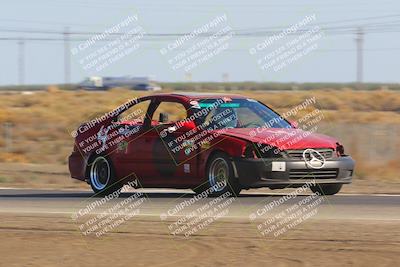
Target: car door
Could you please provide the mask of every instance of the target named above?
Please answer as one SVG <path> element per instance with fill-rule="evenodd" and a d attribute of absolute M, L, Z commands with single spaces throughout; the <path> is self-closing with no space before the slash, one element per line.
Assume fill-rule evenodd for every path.
<path fill-rule="evenodd" d="M 142 173 L 151 174 L 152 169 L 147 169 L 146 163 L 151 159 L 151 155 L 146 154 L 146 150 L 145 148 L 147 144 L 144 137 L 151 129 L 146 125 L 146 121 L 149 121 L 149 111 L 152 105 L 151 103 L 151 99 L 147 99 L 135 105 L 119 115 L 116 122 L 119 133 L 123 138 L 118 144 L 117 148 L 114 154 L 116 169 L 119 177 L 131 177 L 138 178 L 140 183 L 144 183 L 143 177 Z"/>
<path fill-rule="evenodd" d="M 156 108 L 152 115 L 152 124 L 149 130 L 142 135 L 137 143 L 141 145 L 139 149 L 143 157 L 137 159 L 137 164 L 141 163 L 141 170 L 138 171 L 138 175 L 141 176 L 145 184 L 159 187 L 164 186 L 185 187 L 189 185 L 194 184 L 197 173 L 197 157 L 185 152 L 185 146 L 180 145 L 184 140 L 185 134 L 187 130 L 185 127 L 178 127 L 179 122 L 187 118 L 187 111 L 183 102 L 171 100 L 161 101 L 156 104 Z"/>

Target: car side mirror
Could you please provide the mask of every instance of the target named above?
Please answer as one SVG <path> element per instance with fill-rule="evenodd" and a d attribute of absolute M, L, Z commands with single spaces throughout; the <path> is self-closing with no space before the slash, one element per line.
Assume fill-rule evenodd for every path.
<path fill-rule="evenodd" d="M 161 112 L 159 115 L 159 122 L 161 123 L 165 123 L 169 121 L 168 117 L 168 113 Z"/>
<path fill-rule="evenodd" d="M 294 128 L 297 129 L 298 127 L 299 126 L 297 121 L 293 120 L 289 120 L 290 125 Z"/>

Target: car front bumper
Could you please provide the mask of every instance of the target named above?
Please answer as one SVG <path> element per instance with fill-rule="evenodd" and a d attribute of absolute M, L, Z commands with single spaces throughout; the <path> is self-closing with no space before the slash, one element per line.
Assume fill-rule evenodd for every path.
<path fill-rule="evenodd" d="M 318 169 L 309 167 L 304 161 L 300 160 L 280 159 L 255 159 L 237 158 L 233 159 L 234 174 L 238 179 L 243 188 L 252 188 L 269 187 L 275 189 L 290 187 L 299 187 L 310 182 L 315 182 L 318 184 L 346 184 L 351 183 L 355 164 L 354 160 L 349 155 L 337 158 L 327 159 L 323 167 Z M 283 167 L 278 171 L 273 165 Z"/>

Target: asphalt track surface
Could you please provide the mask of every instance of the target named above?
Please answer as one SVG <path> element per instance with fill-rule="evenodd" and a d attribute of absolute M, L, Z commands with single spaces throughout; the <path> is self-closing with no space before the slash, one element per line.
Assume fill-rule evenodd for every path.
<path fill-rule="evenodd" d="M 400 195 L 370 195 L 342 194 L 326 197 L 313 195 L 308 191 L 289 199 L 282 191 L 256 190 L 245 191 L 236 198 L 205 198 L 194 200 L 195 195 L 190 190 L 172 190 L 148 189 L 122 193 L 119 198 L 105 201 L 88 191 L 60 190 L 0 189 L 0 255 L 2 259 L 0 266 L 68 267 L 73 266 L 95 266 L 99 267 L 124 266 L 244 266 L 299 266 L 400 266 L 400 236 L 398 231 L 400 223 Z M 284 227 L 270 228 L 284 221 Z M 132 203 L 136 205 L 126 212 L 125 208 Z M 307 212 L 296 215 L 306 207 Z M 138 198 L 134 198 L 139 192 L 143 194 Z M 120 225 L 121 218 L 127 218 Z M 302 203 L 301 208 L 294 206 Z M 217 213 L 208 213 L 217 209 Z M 279 203 L 272 208 L 273 203 Z"/>
<path fill-rule="evenodd" d="M 54 190 L 10 189 L 0 189 L 0 213 L 19 214 L 35 214 L 72 215 L 102 198 L 92 196 L 94 194 L 88 191 Z M 318 212 L 312 216 L 312 219 L 323 220 L 337 220 L 388 221 L 400 221 L 400 195 L 372 195 L 338 194 L 334 196 L 321 196 L 318 205 Z M 145 201 L 138 206 L 140 212 L 137 216 L 152 218 L 157 221 L 167 218 L 172 218 L 176 216 L 184 216 L 216 198 L 205 198 L 194 201 L 187 205 L 181 204 L 184 202 L 188 203 L 196 195 L 189 190 L 176 190 L 148 189 L 131 192 L 124 192 L 116 199 L 112 199 L 103 205 L 98 205 L 91 212 L 101 212 L 123 201 L 132 198 L 136 192 L 141 192 Z M 310 194 L 305 193 L 295 197 L 283 199 L 286 194 L 273 192 L 261 193 L 249 191 L 243 191 L 238 198 L 233 198 L 227 205 L 230 211 L 220 219 L 227 220 L 240 220 L 249 221 L 252 214 L 259 214 L 255 217 L 263 218 L 274 215 L 284 209 L 309 198 Z M 273 201 L 276 205 L 271 208 Z"/>

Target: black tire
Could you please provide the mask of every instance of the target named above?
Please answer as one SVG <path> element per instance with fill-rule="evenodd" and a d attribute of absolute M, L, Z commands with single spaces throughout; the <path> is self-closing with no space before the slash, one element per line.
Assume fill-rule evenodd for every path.
<path fill-rule="evenodd" d="M 90 185 L 92 189 L 96 195 L 102 196 L 110 194 L 116 191 L 121 189 L 123 185 L 123 181 L 116 181 L 114 169 L 111 161 L 106 157 L 102 156 L 98 156 L 90 163 L 88 173 L 88 180 Z"/>
<path fill-rule="evenodd" d="M 219 196 L 227 192 L 231 192 L 231 196 L 238 196 L 242 188 L 237 178 L 234 177 L 234 173 L 232 164 L 230 159 L 225 153 L 219 152 L 210 157 L 207 163 L 206 170 L 206 180 L 207 180 L 204 184 L 192 189 L 195 193 L 199 194 L 211 188 L 216 189 L 212 191 L 212 196 Z M 224 184 L 224 186 L 218 186 Z M 214 174 L 218 173 L 218 175 Z"/>
<path fill-rule="evenodd" d="M 317 185 L 313 187 L 310 188 L 314 193 L 318 192 L 319 193 L 322 195 L 334 195 L 340 191 L 342 187 L 342 184 L 333 184 L 329 185 Z"/>

